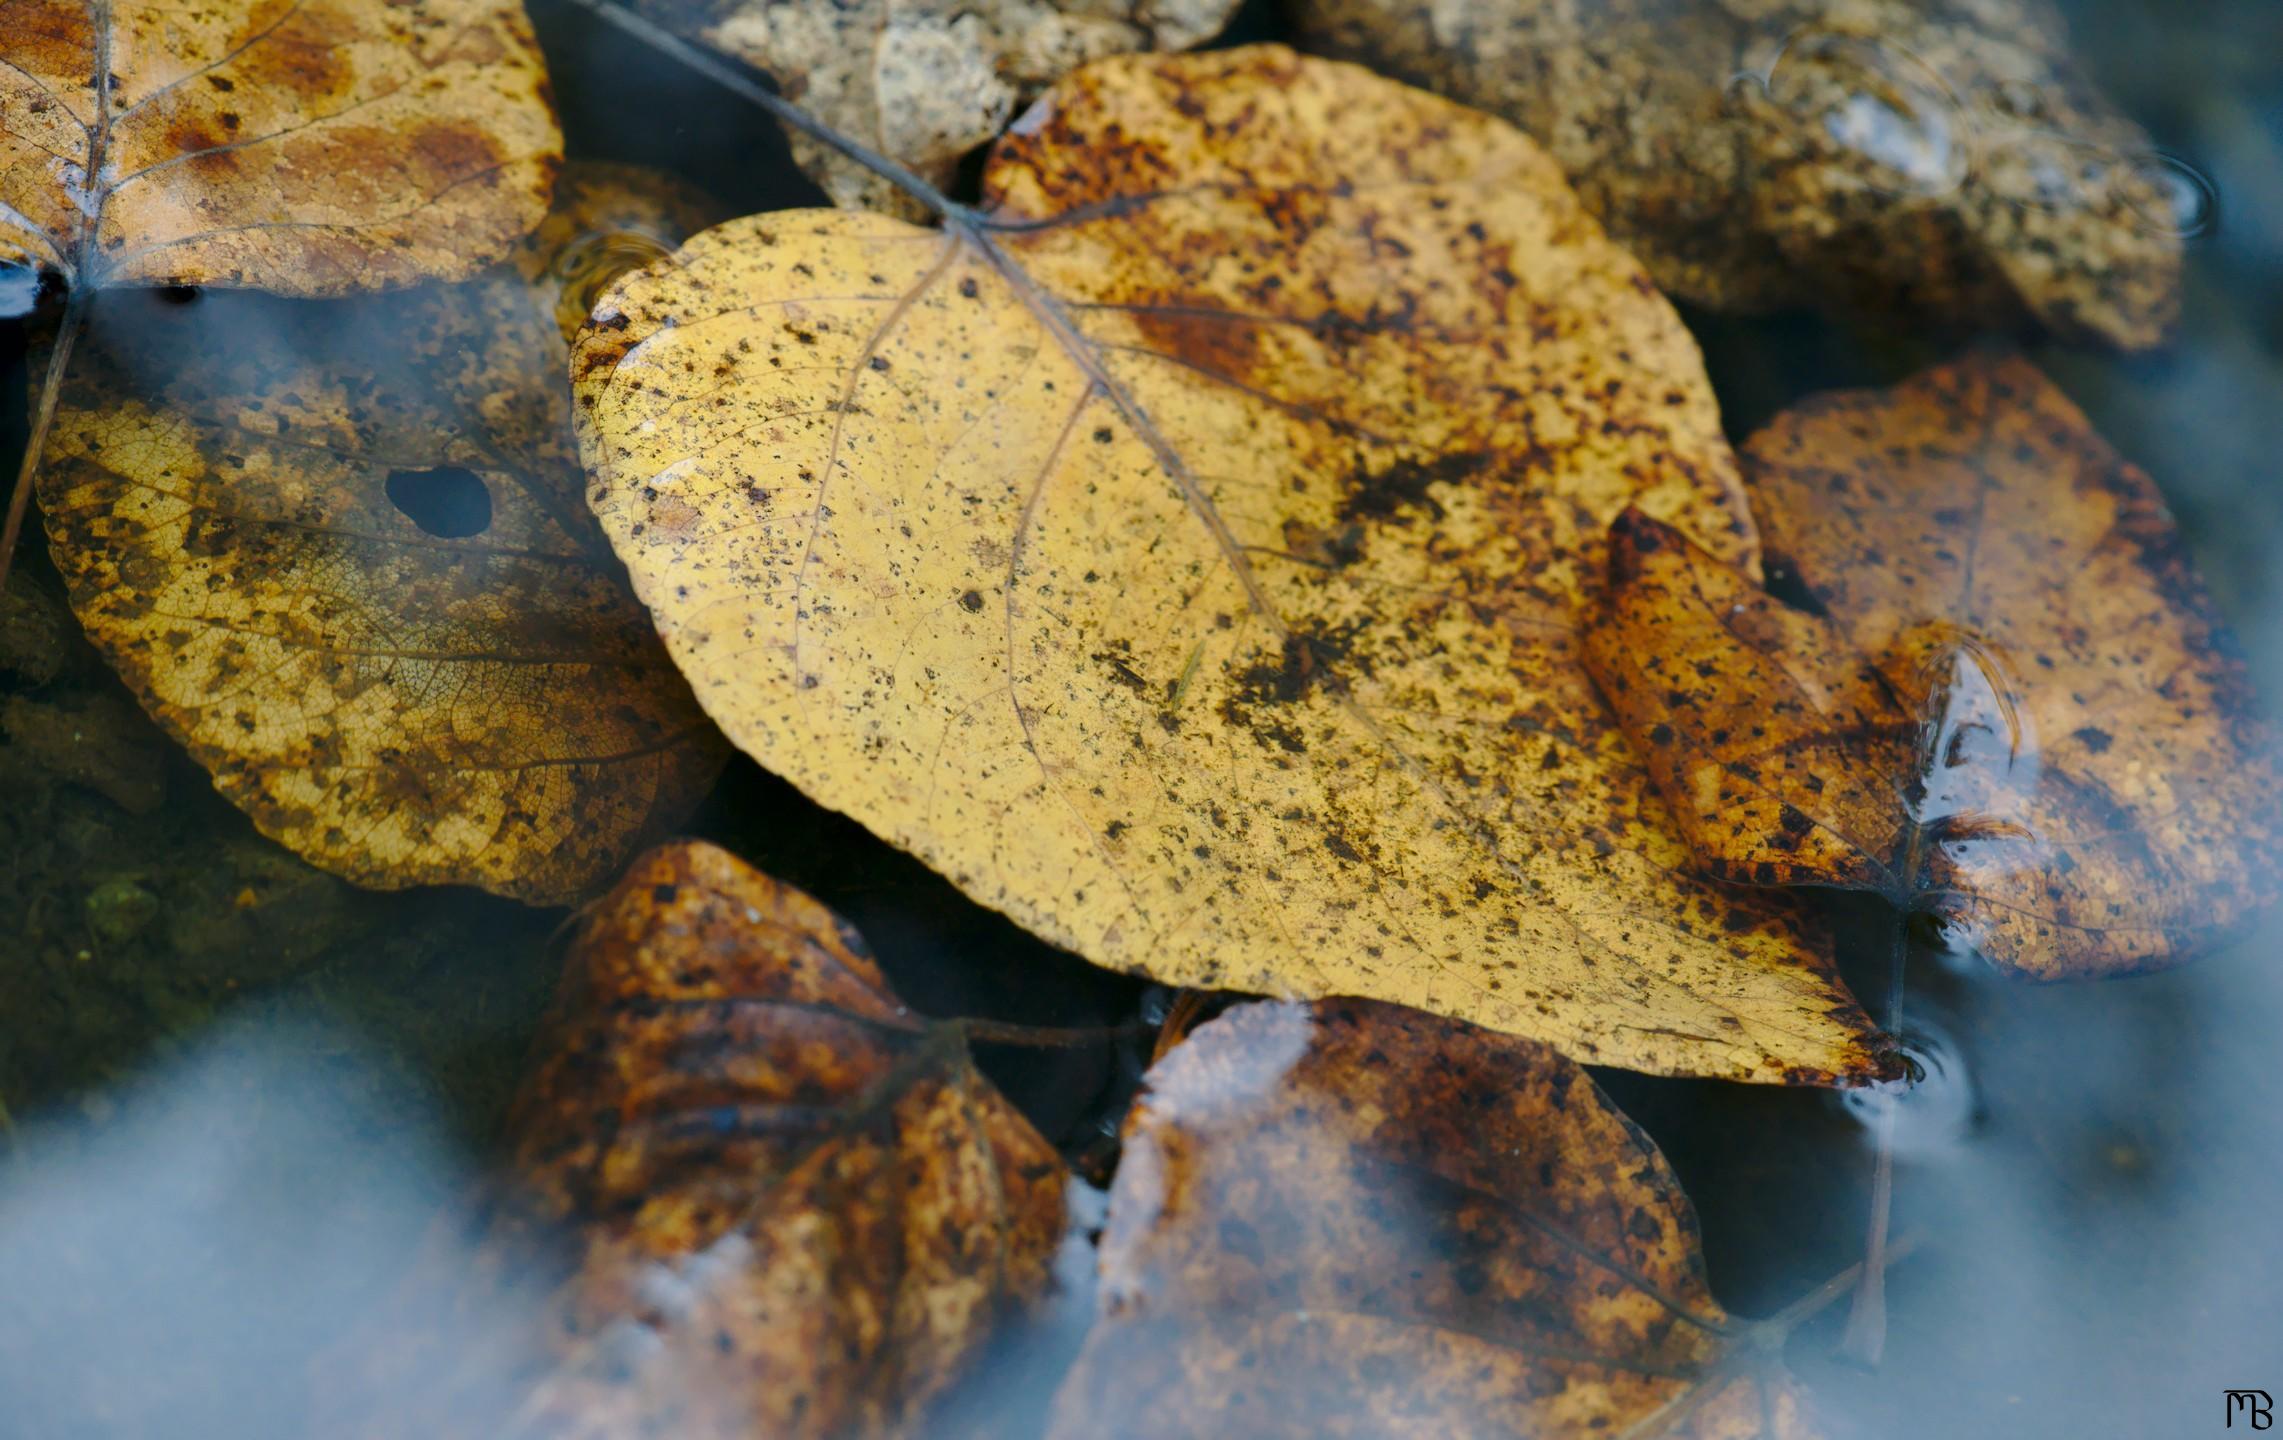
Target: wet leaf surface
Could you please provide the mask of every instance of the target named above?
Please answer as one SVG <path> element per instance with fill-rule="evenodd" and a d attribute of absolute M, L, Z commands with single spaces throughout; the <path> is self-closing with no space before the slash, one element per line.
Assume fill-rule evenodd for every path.
<path fill-rule="evenodd" d="M 53 267 L 78 288 L 122 284 L 251 285 L 290 294 L 325 295 L 434 278 L 463 278 L 496 259 L 542 216 L 561 151 L 538 49 L 515 0 L 202 0 L 172 6 L 144 0 L 9 0 L 0 6 L 0 261 Z"/>
<path fill-rule="evenodd" d="M 531 901 L 564 902 L 599 885 L 702 796 L 725 752 L 662 651 L 581 501 L 570 432 L 562 308 L 583 309 L 602 279 L 667 247 L 702 221 L 703 205 L 676 186 L 640 172 L 596 166 L 566 176 L 558 210 L 505 264 L 478 281 L 366 299 L 311 303 L 254 295 L 121 293 L 94 313 L 64 393 L 38 481 L 54 553 L 83 626 L 150 711 L 264 832 L 326 868 L 371 887 L 463 882 Z"/>
<path fill-rule="evenodd" d="M 1797 405 L 1746 444 L 1745 463 L 1781 600 L 1655 521 L 1628 515 L 1615 528 L 1609 617 L 1587 640 L 1586 657 L 1707 866 L 1733 881 L 1869 889 L 1936 916 L 1947 940 L 2015 973 L 2052 980 L 2127 972 L 2194 959 L 2274 901 L 2283 869 L 2275 747 L 2233 640 L 2218 617 L 2152 482 L 2105 444 L 2066 397 L 2025 361 L 1977 356 L 1929 371 L 1893 391 L 1838 392 Z"/>
<path fill-rule="evenodd" d="M 975 1072 L 957 1027 L 926 1024 L 896 1001 L 858 938 L 822 906 L 709 845 L 685 843 L 649 853 L 578 923 L 561 991 L 510 1121 L 515 1159 L 465 1236 L 439 1241 L 369 1337 L 333 1360 L 358 1379 L 319 1387 L 332 1407 L 321 1432 L 335 1435 L 784 1437 L 901 1435 L 968 1358 L 1002 1308 L 1039 1293 L 1064 1224 L 1060 1157 Z"/>
<path fill-rule="evenodd" d="M 2159 156 L 2146 135 L 2099 94 L 2070 59 L 2062 20 L 2044 0 L 1776 0 L 1617 0 L 1580 7 L 1540 0 L 1493 0 L 1453 7 L 1408 0 L 1307 0 L 1296 13 L 1309 42 L 1499 113 L 1548 144 L 1589 205 L 1674 296 L 1716 307 L 1758 309 L 1820 300 L 1920 308 L 1971 326 L 2020 312 L 2062 332 L 2139 348 L 2161 340 L 2177 313 L 2181 234 L 2208 221 L 2198 179 Z"/>
<path fill-rule="evenodd" d="M 989 0 L 959 4 L 848 0 L 635 0 L 633 10 L 677 33 L 695 38 L 772 76 L 786 97 L 840 133 L 905 166 L 938 187 L 949 188 L 963 158 L 1000 136 L 1021 108 L 1061 76 L 1092 60 L 1126 52 L 1185 49 L 1216 35 L 1236 8 L 1236 0 L 1123 0 L 1078 4 L 1060 0 Z M 802 133 L 787 131 L 796 160 L 838 204 L 924 219 L 924 210 L 890 183 Z"/>
<path fill-rule="evenodd" d="M 1084 1353 L 1057 1400 L 1053 1436 L 1507 1436 L 1551 1440 L 1590 1436 L 1807 1437 L 1822 1433 L 1754 1329 L 1725 1315 L 1704 1282 L 1695 1217 L 1673 1174 L 1646 1137 L 1607 1102 L 1581 1068 L 1542 1045 L 1367 1001 L 1248 1005 L 1206 1025 L 1154 1067 L 1133 1116 L 1101 1246 L 1101 1311 Z"/>
<path fill-rule="evenodd" d="M 0 1108 L 29 1121 L 78 1097 L 89 1104 L 183 1049 L 226 1015 L 272 1017 L 306 1003 L 422 1056 L 441 1086 L 474 1111 L 468 1130 L 487 1133 L 520 1076 L 521 1051 L 553 976 L 522 957 L 539 949 L 552 918 L 469 891 L 433 890 L 395 897 L 360 892 L 261 838 L 143 713 L 78 630 L 57 586 L 35 566 L 11 575 L 0 593 L 0 888 L 0 913 L 14 918 L 0 974 Z M 40 1363 L 26 1347 L 0 1343 L 11 1362 L 0 1385 L 13 1399 Z M 168 1362 L 138 1375 L 134 1393 L 162 1401 L 166 1386 L 155 1375 L 196 1368 L 185 1353 L 170 1349 Z M 120 1424 L 119 1434 L 202 1433 L 183 1420 L 153 1428 Z M 25 1323 L 45 1327 L 52 1315 L 27 1301 Z M 46 1412 L 30 1409 L 20 1424 L 43 1435 Z M 135 1268 L 112 1254 L 88 1263 Z"/>
<path fill-rule="evenodd" d="M 701 702 L 745 751 L 1057 944 L 1173 984 L 1285 994 L 1370 993 L 1541 1037 L 1609 1064 L 1766 1080 L 1856 1080 L 1878 1067 L 1869 1026 L 1790 913 L 1685 876 L 1686 855 L 1574 657 L 1574 634 L 1609 519 L 1631 503 L 1672 518 L 1742 565 L 1756 554 L 1694 346 L 1639 269 L 1604 239 L 1541 151 L 1500 123 L 1352 69 L 1267 47 L 1191 57 L 1107 60 L 1066 81 L 991 158 L 989 222 L 931 231 L 876 215 L 805 211 L 720 226 L 604 298 L 573 359 L 594 506 Z"/>

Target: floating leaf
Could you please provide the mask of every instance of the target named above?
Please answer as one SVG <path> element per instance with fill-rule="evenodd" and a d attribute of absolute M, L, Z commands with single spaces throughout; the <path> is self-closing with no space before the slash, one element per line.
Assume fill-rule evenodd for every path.
<path fill-rule="evenodd" d="M 545 92 L 545 67 L 520 5 L 513 0 L 285 0 L 186 7 L 147 0 L 12 0 L 0 21 L 0 262 L 51 266 L 76 287 L 134 284 L 250 285 L 290 294 L 325 295 L 435 278 L 463 278 L 497 259 L 544 214 L 562 143 Z"/>
<path fill-rule="evenodd" d="M 667 659 L 580 501 L 557 306 L 596 250 L 642 243 L 655 256 L 701 221 L 698 203 L 657 178 L 598 166 L 566 176 L 559 214 L 524 243 L 514 262 L 470 284 L 328 303 L 209 293 L 186 305 L 124 291 L 94 314 L 51 435 L 39 482 L 54 552 L 83 625 L 147 708 L 263 831 L 323 867 L 372 887 L 465 882 L 533 901 L 567 901 L 607 880 L 648 837 L 680 820 L 717 772 L 724 750 Z"/>
<path fill-rule="evenodd" d="M 1893 391 L 1829 394 L 1794 408 L 1748 442 L 1745 458 L 1773 569 L 1796 584 L 1796 605 L 1777 598 L 1659 522 L 1628 515 L 1615 528 L 1609 618 L 1587 638 L 1586 656 L 1706 865 L 1728 880 L 1866 888 L 1937 916 L 1949 939 L 2014 972 L 2046 980 L 2118 973 L 2189 960 L 2274 900 L 2283 871 L 2275 749 L 2232 638 L 2214 610 L 2150 479 L 2114 453 L 2063 395 L 2026 361 L 1975 357 L 1929 371 Z"/>
<path fill-rule="evenodd" d="M 679 34 L 692 36 L 773 76 L 784 95 L 833 129 L 948 189 L 964 157 L 999 136 L 1019 109 L 1060 77 L 1088 61 L 1126 52 L 1185 49 L 1217 34 L 1236 8 L 1236 0 L 977 0 L 966 3 L 891 3 L 881 0 L 635 0 L 634 10 Z M 794 156 L 837 204 L 917 217 L 923 213 L 913 200 L 873 173 L 800 131 L 787 129 Z"/>
<path fill-rule="evenodd" d="M 1671 517 L 1743 565 L 1755 554 L 1698 354 L 1672 311 L 1584 213 L 1544 153 L 1500 123 L 1354 69 L 1269 48 L 1099 62 L 1063 83 L 993 151 L 988 216 L 932 231 L 875 215 L 804 211 L 725 224 L 605 296 L 573 359 L 594 506 L 700 700 L 745 751 L 1040 934 L 1099 963 L 1194 987 L 1387 997 L 1559 1042 L 1583 1057 L 1651 1070 L 1831 1082 L 1877 1069 L 1868 1023 L 1786 913 L 1683 875 L 1687 857 L 1574 655 L 1575 631 L 1611 517 L 1631 503 Z"/>
<path fill-rule="evenodd" d="M 1060 1158 L 974 1070 L 956 1026 L 927 1027 L 898 1003 L 858 938 L 824 907 L 711 846 L 687 842 L 647 854 L 578 926 L 562 990 L 512 1118 L 514 1167 L 462 1240 L 439 1239 L 376 1331 L 339 1357 L 323 1434 L 370 1436 L 720 1439 L 900 1435 L 973 1353 L 999 1308 L 1040 1292 L 1064 1225 Z"/>
<path fill-rule="evenodd" d="M 1592 209 L 1674 295 L 1709 305 L 1753 309 L 1822 300 L 1916 305 L 1971 324 L 2017 310 L 2066 333 L 2088 333 L 2136 348 L 2160 341 L 2177 313 L 2181 234 L 2200 225 L 2201 190 L 2075 70 L 2060 19 L 2043 0 L 1933 6 L 1910 0 L 1599 0 L 1583 7 L 1550 0 L 1483 0 L 1455 7 L 1412 0 L 1307 0 L 1296 11 L 1310 42 L 1503 115 L 1549 145 Z"/>
<path fill-rule="evenodd" d="M 1570 1060 L 1533 1043 L 1366 1001 L 1248 1005 L 1204 1026 L 1153 1068 L 1132 1117 L 1101 1243 L 1100 1317 L 1057 1401 L 1053 1437 L 1472 1436 L 1564 1440 L 1617 1435 L 1802 1440 L 1820 1433 L 1772 1352 L 1796 1316 L 1753 1326 L 1727 1317 L 1706 1287 L 1694 1212 L 1663 1157 Z"/>

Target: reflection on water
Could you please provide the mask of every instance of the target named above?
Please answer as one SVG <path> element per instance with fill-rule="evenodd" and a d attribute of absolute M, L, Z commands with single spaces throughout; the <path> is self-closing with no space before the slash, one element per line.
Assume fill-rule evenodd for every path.
<path fill-rule="evenodd" d="M 619 276 L 671 254 L 671 248 L 652 235 L 636 231 L 603 231 L 583 234 L 561 248 L 547 271 L 560 288 L 555 312 L 567 338 L 574 336 L 606 287 Z"/>
<path fill-rule="evenodd" d="M 1835 1095 L 1836 1103 L 1865 1127 L 1867 1143 L 1880 1143 L 1874 1137 L 1884 1136 L 1898 1160 L 1939 1163 L 1952 1158 L 1969 1137 L 1976 1115 L 1976 1095 L 1963 1052 L 1944 1028 L 1937 1028 L 1921 1016 L 1913 1016 L 1900 1040 L 1908 1071 L 1906 1078 Z"/>
<path fill-rule="evenodd" d="M 0 1393 L 6 1396 L 5 1434 L 28 1437 L 292 1435 L 305 1423 L 305 1364 L 313 1349 L 372 1307 L 413 1250 L 438 1201 L 463 1182 L 464 1158 L 413 1079 L 372 1051 L 353 1031 L 283 1015 L 257 1025 L 224 1025 L 135 1081 L 20 1125 L 0 1167 L 0 1270 L 7 1297 L 0 1329 Z"/>
<path fill-rule="evenodd" d="M 1787 35 L 1763 74 L 1746 73 L 1739 78 L 1755 81 L 1770 101 L 1819 130 L 1831 144 L 1873 163 L 1870 183 L 1895 195 L 1932 199 L 1952 192 L 1965 180 L 1972 163 L 1970 121 L 1948 83 L 1906 46 L 1888 40 L 1811 28 Z"/>
<path fill-rule="evenodd" d="M 11 265 L 0 265 L 0 320 L 14 319 L 31 313 L 41 298 L 41 281 L 37 272 L 30 268 Z"/>
<path fill-rule="evenodd" d="M 2152 226 L 2169 229 L 2186 239 L 2204 236 L 2219 223 L 2218 193 L 2212 181 L 2187 161 L 2164 153 L 2152 153 L 2131 159 L 2153 189 L 2166 201 L 2164 208 L 2154 213 L 2143 213 L 2142 218 Z"/>
<path fill-rule="evenodd" d="M 1801 1358 L 1812 1385 L 1870 1423 L 1870 1434 L 2189 1435 L 2213 1425 L 2222 1387 L 2271 1383 L 2283 1356 L 2283 1268 L 2272 1215 L 2283 1172 L 2283 1089 L 2273 1077 L 2273 1041 L 2283 1004 L 2273 965 L 2279 937 L 2271 924 L 2251 944 L 2184 971 L 2102 987 L 2014 988 L 1980 975 L 1951 993 L 1962 1024 L 1957 1047 L 1973 1077 L 1980 1118 L 1962 1141 L 1897 1169 L 1897 1227 L 1927 1235 L 1929 1246 L 1889 1276 L 1891 1326 L 1885 1371 L 1872 1378 Z"/>
<path fill-rule="evenodd" d="M 2041 768 L 2039 739 L 2022 702 L 2023 688 L 1995 647 L 1970 634 L 1959 634 L 1940 646 L 1924 682 L 1927 714 L 1921 720 L 1919 757 L 1904 798 L 1912 821 L 1940 835 L 1981 834 L 2004 821 L 1997 808 L 2006 801 L 2027 802 L 2039 786 Z"/>

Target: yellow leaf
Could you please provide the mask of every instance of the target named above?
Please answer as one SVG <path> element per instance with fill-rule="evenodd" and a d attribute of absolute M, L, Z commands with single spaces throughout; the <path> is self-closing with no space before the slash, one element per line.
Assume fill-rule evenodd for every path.
<path fill-rule="evenodd" d="M 467 883 L 532 901 L 569 901 L 614 874 L 646 838 L 682 819 L 718 769 L 724 750 L 664 654 L 579 498 L 558 308 L 565 290 L 592 290 L 597 255 L 661 254 L 702 219 L 699 204 L 657 178 L 596 166 L 566 175 L 558 214 L 485 279 L 370 299 L 319 302 L 208 292 L 183 305 L 151 292 L 118 292 L 92 314 L 39 473 L 52 547 L 84 628 L 149 710 L 264 832 L 319 865 L 367 886 Z"/>
<path fill-rule="evenodd" d="M 1863 888 L 1937 917 L 1950 943 L 2040 980 L 2108 975 L 2185 962 L 2237 931 L 2283 891 L 2283 797 L 2274 738 L 2239 656 L 2149 478 L 2112 451 L 2068 400 L 2027 361 L 1974 357 L 1934 369 L 1891 391 L 1830 394 L 1796 406 L 1747 442 L 1748 476 L 1771 551 L 1800 588 L 1789 604 L 1649 519 L 1620 520 L 1608 617 L 1588 638 L 1586 656 L 1709 870 L 1737 881 Z"/>
<path fill-rule="evenodd" d="M 1834 1284 L 1768 1322 L 1737 1322 L 1713 1298 L 1705 1277 L 1695 1214 L 1667 1162 L 1576 1065 L 1544 1046 L 1365 1001 L 1248 1005 L 1204 1026 L 1153 1067 L 1130 1119 L 1101 1244 L 1099 1317 L 1056 1402 L 1052 1440 L 1177 1440 L 1206 1434 L 1301 1440 L 1330 1436 L 1559 1440 L 1625 1436 L 1694 1440 L 1804 1440 L 1823 1434 L 1780 1362 L 1781 1336 L 1843 1289 Z"/>
<path fill-rule="evenodd" d="M 988 222 L 931 231 L 874 215 L 802 211 L 733 221 L 607 295 L 574 352 L 581 435 L 598 513 L 701 701 L 744 750 L 1039 933 L 1100 963 L 1191 986 L 1384 997 L 1548 1039 L 1601 1063 L 1761 1079 L 1857 1079 L 1876 1067 L 1866 1020 L 1783 914 L 1679 873 L 1687 858 L 1574 657 L 1574 628 L 1609 518 L 1631 503 L 1672 517 L 1743 564 L 1754 552 L 1698 354 L 1672 311 L 1582 210 L 1547 157 L 1507 126 L 1359 71 L 1272 48 L 1100 62 L 1058 86 L 992 155 Z"/>
<path fill-rule="evenodd" d="M 189 6 L 146 0 L 11 0 L 0 8 L 0 261 L 53 266 L 77 289 L 124 284 L 251 285 L 313 296 L 471 274 L 498 258 L 543 215 L 561 149 L 538 48 L 517 0 L 274 0 Z"/>
<path fill-rule="evenodd" d="M 1016 112 L 1053 81 L 1087 61 L 1130 51 L 1187 49 L 1218 32 L 1236 8 L 1236 0 L 973 0 L 955 5 L 919 5 L 867 0 L 638 0 L 631 8 L 676 33 L 692 36 L 773 76 L 782 92 L 839 133 L 907 166 L 932 184 L 949 187 L 963 158 L 1001 134 Z M 918 217 L 922 209 L 883 179 L 798 130 L 787 128 L 792 154 L 838 204 Z"/>
<path fill-rule="evenodd" d="M 1707 305 L 1754 310 L 1810 302 L 1881 308 L 1906 304 L 1971 327 L 2023 313 L 2049 328 L 2138 348 L 2161 342 L 2178 312 L 2182 232 L 2202 222 L 2175 195 L 2194 184 L 2160 157 L 2146 134 L 2083 78 L 2048 0 L 1979 0 L 1971 5 L 1931 5 L 1916 0 L 1467 0 L 1304 0 L 1294 12 L 1309 43 L 1496 112 L 1547 143 L 1595 212 L 1673 295 Z"/>

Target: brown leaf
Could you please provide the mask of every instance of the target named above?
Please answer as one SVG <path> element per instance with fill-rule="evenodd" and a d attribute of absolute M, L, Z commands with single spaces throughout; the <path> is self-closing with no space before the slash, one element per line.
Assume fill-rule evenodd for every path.
<path fill-rule="evenodd" d="M 1938 916 L 1949 939 L 2016 973 L 2049 980 L 2128 972 L 2192 959 L 2274 900 L 2283 868 L 2275 746 L 2239 658 L 2149 478 L 2110 450 L 2061 392 L 2023 360 L 1975 358 L 1934 369 L 1893 391 L 1831 394 L 1799 405 L 1748 442 L 1744 457 L 1775 570 L 1797 577 L 1798 605 L 1786 604 L 1655 520 L 1628 515 L 1615 528 L 1609 617 L 1587 638 L 1586 657 L 1705 863 L 1728 880 L 1866 888 Z"/>
<path fill-rule="evenodd" d="M 579 923 L 561 992 L 511 1120 L 514 1164 L 466 1240 L 440 1242 L 362 1347 L 340 1356 L 321 1435 L 722 1440 L 901 1435 L 971 1356 L 999 1309 L 1039 1293 L 1064 1225 L 1060 1158 L 975 1071 L 955 1026 L 928 1027 L 898 1003 L 856 935 L 824 907 L 711 846 L 689 842 L 650 852 Z"/>
<path fill-rule="evenodd" d="M 1546 1047 L 1390 1006 L 1345 1001 L 1249 1005 L 1207 1024 L 1153 1068 L 1128 1128 L 1101 1249 L 1100 1316 L 1056 1403 L 1053 1437 L 1509 1437 L 1554 1440 L 1613 1435 L 1800 1440 L 1817 1434 L 1796 1387 L 1756 1342 L 1769 1333 L 1731 1319 L 1709 1295 L 1694 1213 L 1664 1159 L 1576 1065 Z"/>
<path fill-rule="evenodd" d="M 1002 134 L 1021 107 L 1066 73 L 1092 60 L 1126 52 L 1185 49 L 1215 35 L 1237 7 L 1234 0 L 791 0 L 636 0 L 632 8 L 676 33 L 692 36 L 771 75 L 784 95 L 841 134 L 908 167 L 938 188 L 950 188 L 963 158 Z M 787 129 L 794 157 L 837 204 L 920 219 L 926 212 L 891 184 L 799 131 Z"/>
<path fill-rule="evenodd" d="M 1498 112 L 1549 145 L 1588 205 L 1674 295 L 1715 307 L 1757 309 L 1813 301 L 1914 305 L 1972 325 L 2018 310 L 2064 333 L 2089 333 L 2132 348 L 2159 342 L 2177 314 L 2181 228 L 2195 222 L 2174 212 L 2180 176 L 2073 66 L 2060 17 L 2042 0 L 1929 5 L 1920 0 L 1477 0 L 1458 6 L 1415 0 L 1306 0 L 1297 13 L 1310 42 Z"/>
<path fill-rule="evenodd" d="M 186 6 L 149 0 L 8 0 L 0 6 L 0 261 L 54 267 L 76 288 L 126 284 L 250 285 L 300 296 L 334 294 L 432 278 L 462 279 L 497 259 L 542 216 L 563 145 L 546 96 L 543 60 L 516 0 L 271 0 Z"/>
<path fill-rule="evenodd" d="M 1789 914 L 1682 875 L 1687 857 L 1573 651 L 1609 519 L 1631 503 L 1670 517 L 1745 566 L 1756 554 L 1694 342 L 1636 266 L 1602 236 L 1541 150 L 1501 123 L 1345 66 L 1265 48 L 1097 62 L 1061 83 L 989 160 L 989 221 L 931 231 L 879 216 L 808 210 L 732 221 L 606 296 L 573 359 L 595 509 L 701 701 L 746 752 L 1058 945 L 1177 985 L 1299 995 L 1366 993 L 1545 1038 L 1605 1064 L 1765 1080 L 1857 1080 L 1882 1064 L 1870 1026 Z"/>
<path fill-rule="evenodd" d="M 558 212 L 505 264 L 477 282 L 332 303 L 207 293 L 186 305 L 125 291 L 92 313 L 38 477 L 53 550 L 83 626 L 148 709 L 267 834 L 315 863 L 367 886 L 467 883 L 532 901 L 565 902 L 597 887 L 700 797 L 726 753 L 665 656 L 580 500 L 557 308 L 591 299 L 597 256 L 658 255 L 703 220 L 697 199 L 645 173 L 593 166 L 566 175 Z"/>

